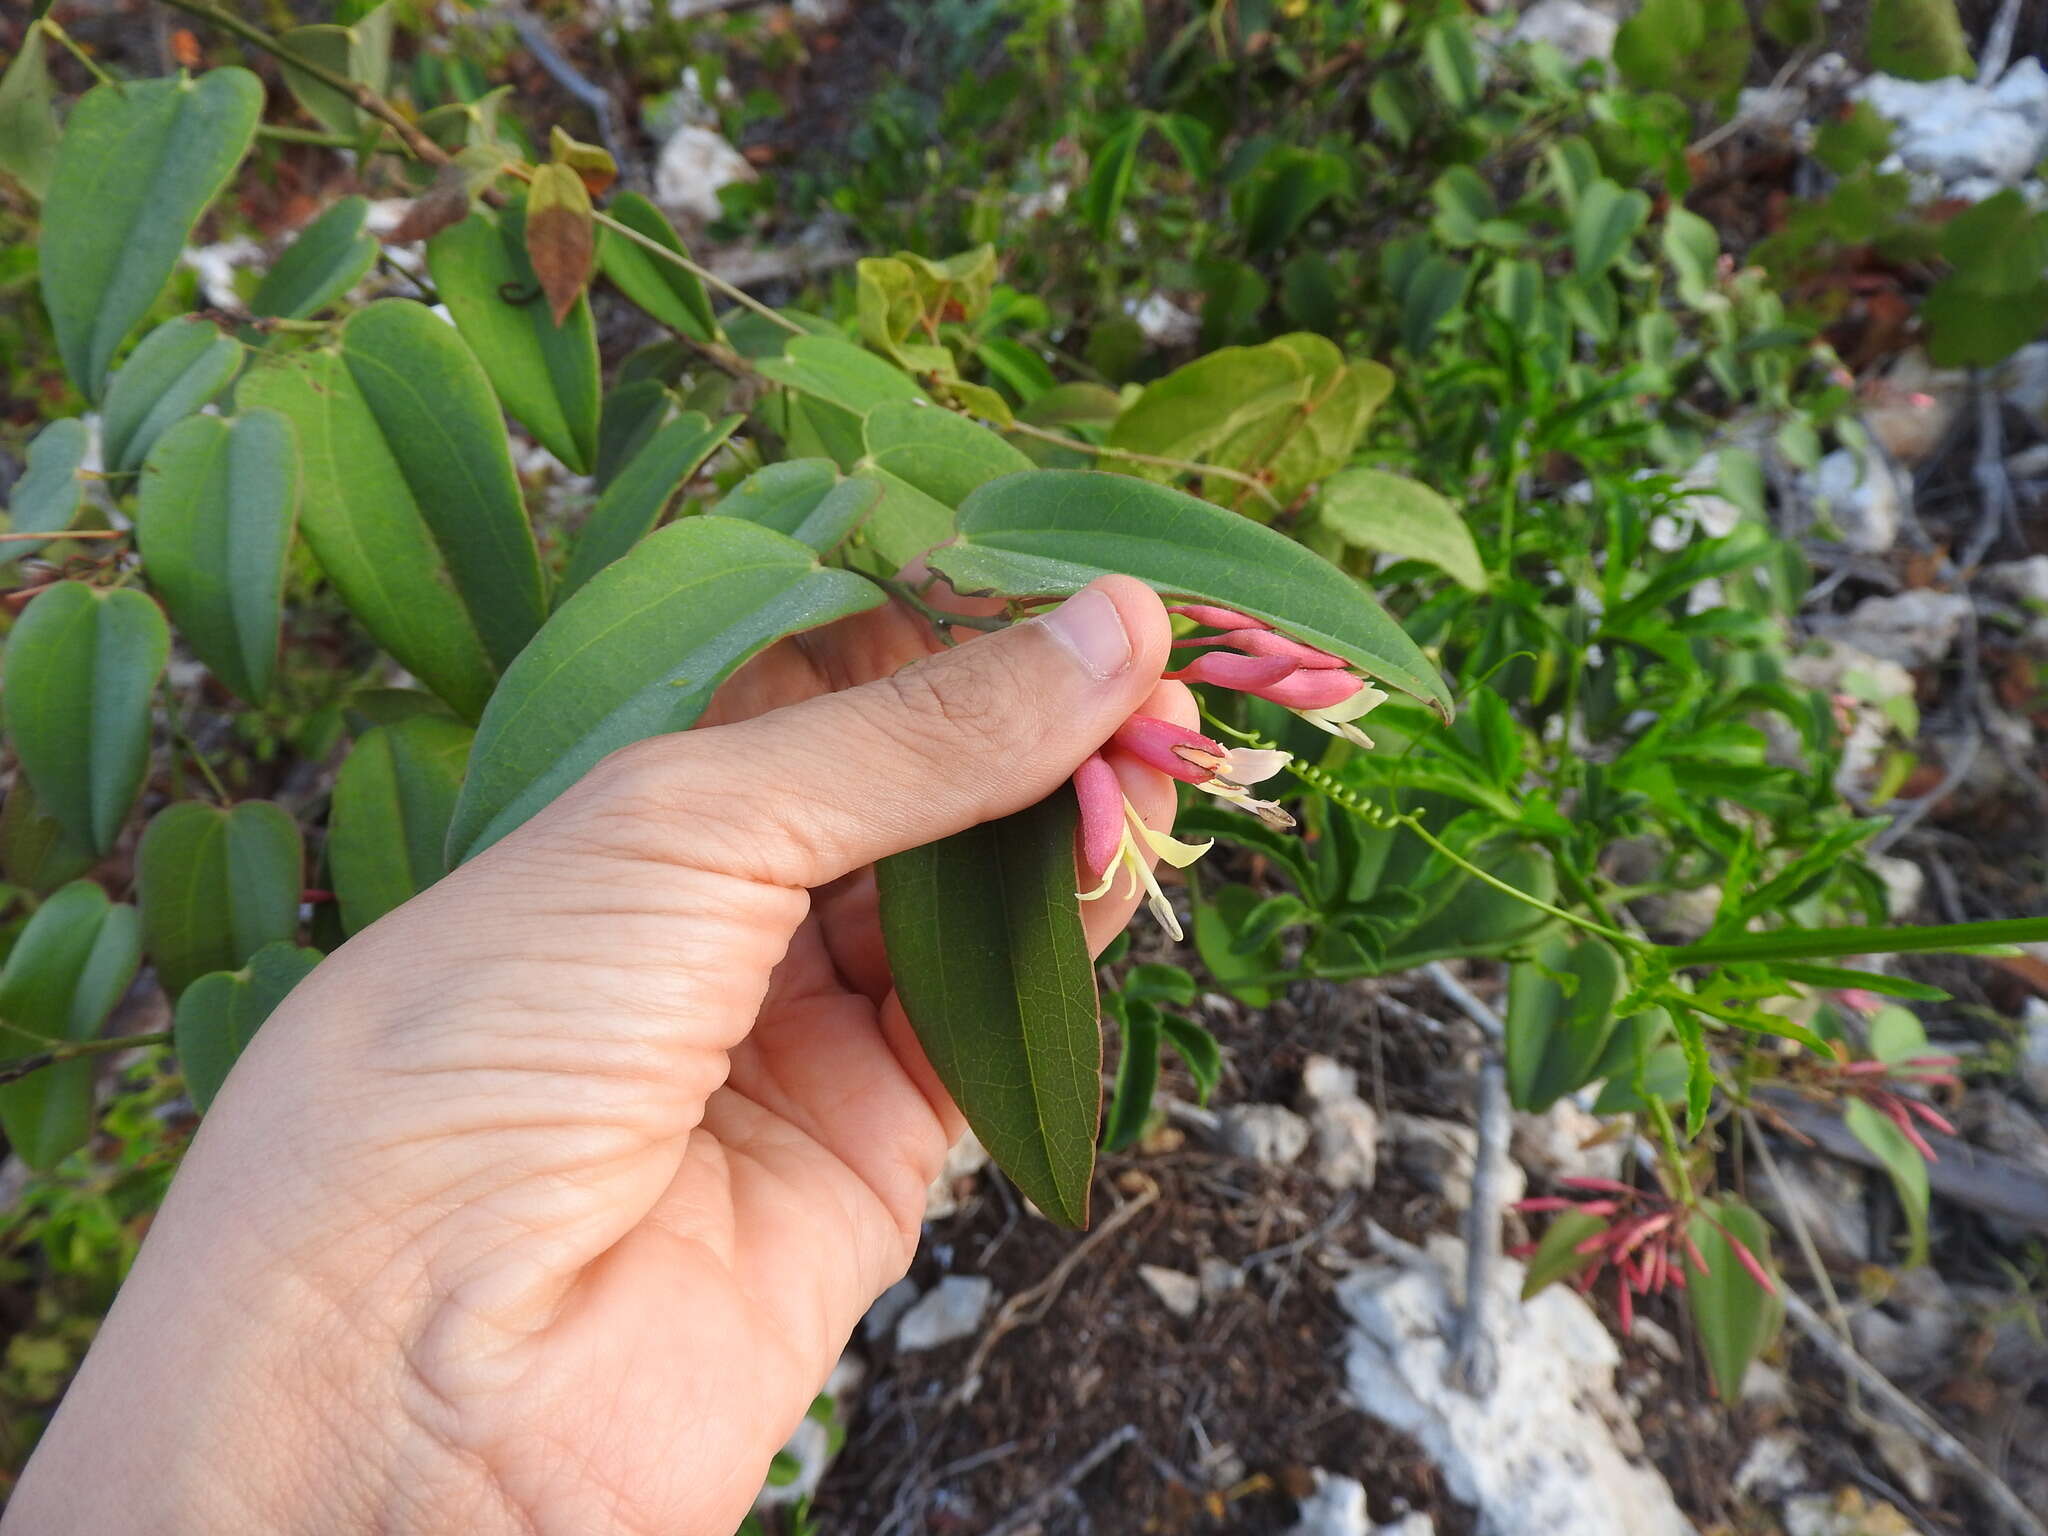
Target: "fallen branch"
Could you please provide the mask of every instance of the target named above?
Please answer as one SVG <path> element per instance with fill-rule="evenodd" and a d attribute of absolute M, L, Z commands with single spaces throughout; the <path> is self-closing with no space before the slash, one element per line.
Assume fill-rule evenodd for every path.
<path fill-rule="evenodd" d="M 1924 1133 L 1939 1157 L 1927 1166 L 1932 1194 L 2048 1236 L 2048 1186 L 2035 1171 L 2015 1161 L 1987 1152 L 1965 1141 L 1930 1130 Z M 1783 1090 L 1764 1088 L 1755 1092 L 1756 1101 L 1829 1156 L 1877 1171 L 1884 1171 L 1883 1161 L 1854 1137 L 1837 1115 Z"/>
<path fill-rule="evenodd" d="M 1498 1380 L 1498 1350 L 1489 1324 L 1494 1276 L 1500 1260 L 1504 1194 L 1509 1157 L 1511 1109 L 1502 1059 L 1505 1027 L 1499 1016 L 1436 961 L 1423 967 L 1431 982 L 1479 1027 L 1490 1043 L 1476 1081 L 1477 1140 L 1470 1198 L 1464 1225 L 1466 1260 L 1463 1300 L 1453 1337 L 1449 1376 L 1451 1383 L 1475 1398 L 1489 1397 Z"/>
<path fill-rule="evenodd" d="M 1159 1187 L 1148 1180 L 1145 1189 L 1111 1214 L 1062 1258 L 1044 1280 L 1007 1300 L 971 1354 L 959 1383 L 948 1395 L 945 1406 L 949 1409 L 971 1399 L 979 1387 L 981 1373 L 996 1344 L 1012 1330 L 1038 1322 L 1059 1294 L 1072 1272 L 1109 1238 L 1137 1214 L 1159 1198 Z"/>
<path fill-rule="evenodd" d="M 1898 1425 L 1973 1486 L 2012 1528 L 2028 1536 L 2048 1536 L 2048 1528 L 1997 1474 L 1948 1429 L 1859 1354 L 1849 1342 L 1837 1334 L 1797 1293 L 1786 1287 L 1782 1295 L 1789 1319 L 1822 1354 L 1884 1405 Z"/>

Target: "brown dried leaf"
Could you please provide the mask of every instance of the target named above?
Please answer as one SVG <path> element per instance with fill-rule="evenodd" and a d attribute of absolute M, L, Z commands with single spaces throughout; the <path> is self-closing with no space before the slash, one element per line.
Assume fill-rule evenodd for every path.
<path fill-rule="evenodd" d="M 442 166 L 429 190 L 414 200 L 401 220 L 383 238 L 387 244 L 407 244 L 427 239 L 464 219 L 470 210 L 469 178 L 463 168 L 456 165 Z"/>
<path fill-rule="evenodd" d="M 535 173 L 528 195 L 525 228 L 527 253 L 536 276 L 548 300 L 555 323 L 560 326 L 582 292 L 590 276 L 594 255 L 594 235 L 590 197 L 578 172 L 566 164 L 543 165 Z"/>

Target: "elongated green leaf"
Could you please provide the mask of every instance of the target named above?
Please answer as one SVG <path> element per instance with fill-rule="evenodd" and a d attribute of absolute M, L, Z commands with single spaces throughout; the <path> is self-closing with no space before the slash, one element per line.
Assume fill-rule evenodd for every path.
<path fill-rule="evenodd" d="M 47 892 L 86 873 L 95 861 L 92 851 L 72 838 L 54 818 L 44 813 L 37 803 L 34 789 L 25 776 L 17 775 L 0 808 L 0 877 L 36 893 Z"/>
<path fill-rule="evenodd" d="M 765 357 L 756 362 L 757 371 L 772 381 L 861 417 L 874 407 L 888 401 L 923 400 L 927 398 L 909 375 L 860 347 L 837 338 L 810 335 L 791 338 L 782 357 Z"/>
<path fill-rule="evenodd" d="M 44 29 L 31 20 L 18 51 L 0 78 L 0 170 L 13 177 L 37 201 L 45 197 L 57 154 L 61 134 L 54 110 L 46 55 L 47 47 Z"/>
<path fill-rule="evenodd" d="M 319 951 L 280 942 L 263 946 L 241 970 L 209 973 L 194 982 L 179 1000 L 173 1020 L 174 1043 L 193 1103 L 202 1113 L 209 1108 L 238 1057 L 259 1028 L 291 992 L 323 959 Z"/>
<path fill-rule="evenodd" d="M 1158 1009 L 1147 1001 L 1123 1001 L 1117 1009 L 1121 1018 L 1123 1045 L 1102 1136 L 1103 1150 L 1118 1152 L 1137 1140 L 1150 1115 L 1159 1073 L 1162 1017 Z"/>
<path fill-rule="evenodd" d="M 1927 1263 L 1929 1236 L 1930 1178 L 1924 1157 L 1910 1142 L 1898 1125 L 1862 1099 L 1850 1098 L 1843 1105 L 1844 1124 L 1855 1138 L 1876 1155 L 1892 1182 L 1908 1223 L 1909 1245 L 1904 1263 L 1909 1267 Z"/>
<path fill-rule="evenodd" d="M 1419 481 L 1377 470 L 1363 468 L 1342 471 L 1324 482 L 1317 515 L 1318 526 L 1329 529 L 1348 545 L 1433 564 L 1470 589 L 1483 591 L 1488 581 L 1473 537 L 1454 505 Z"/>
<path fill-rule="evenodd" d="M 1622 962 L 1611 948 L 1596 939 L 1573 944 L 1554 936 L 1539 946 L 1533 959 L 1519 963 L 1511 969 L 1506 1014 L 1506 1061 L 1511 1097 L 1516 1108 L 1540 1113 L 1593 1078 L 1617 1022 L 1612 1008 L 1624 981 Z"/>
<path fill-rule="evenodd" d="M 52 894 L 23 928 L 0 975 L 0 1059 L 36 1056 L 56 1043 L 83 1041 L 96 1035 L 135 977 L 140 959 L 139 924 L 133 907 L 112 905 L 97 885 L 80 880 Z M 83 1056 L 48 1066 L 0 1088 L 0 1125 L 12 1147 L 32 1169 L 47 1170 L 88 1139 L 92 1125 L 94 1060 Z"/>
<path fill-rule="evenodd" d="M 933 553 L 930 563 L 960 591 L 994 591 L 1014 595 L 1068 595 L 1103 573 L 1117 571 L 1137 577 L 1163 593 L 1238 609 L 1348 661 L 1376 678 L 1431 705 L 1448 719 L 1453 707 L 1450 693 L 1423 654 L 1362 586 L 1288 537 L 1177 491 L 1126 477 L 1089 471 L 1035 470 L 999 478 L 975 490 L 959 508 L 957 541 Z"/>
<path fill-rule="evenodd" d="M 193 800 L 169 805 L 151 820 L 138 846 L 136 860 L 138 889 L 146 946 L 163 987 L 174 996 L 206 972 L 235 969 L 266 944 L 291 939 L 296 934 L 303 881 L 303 846 L 297 823 L 280 807 L 268 801 L 248 801 L 227 810 Z"/>
<path fill-rule="evenodd" d="M 879 487 L 862 477 L 842 481 L 823 496 L 796 525 L 786 530 L 789 537 L 825 555 L 834 551 L 857 531 L 874 513 L 882 498 Z"/>
<path fill-rule="evenodd" d="M 158 326 L 138 344 L 108 385 L 102 419 L 105 460 L 110 469 L 124 473 L 139 470 L 155 442 L 170 426 L 195 413 L 227 387 L 240 366 L 244 349 L 206 320 L 183 315 Z"/>
<path fill-rule="evenodd" d="M 492 690 L 494 669 L 509 662 L 536 630 L 546 609 L 541 573 L 496 406 L 480 369 L 455 333 L 418 304 L 385 300 L 354 314 L 342 329 L 339 346 L 290 354 L 251 374 L 237 390 L 242 405 L 271 407 L 290 418 L 298 432 L 305 482 L 302 528 L 309 546 L 350 607 L 389 652 L 461 713 L 474 719 Z"/>
<path fill-rule="evenodd" d="M 1138 149 L 1152 120 L 1151 113 L 1139 112 L 1109 136 L 1093 156 L 1091 170 L 1082 195 L 1082 210 L 1089 226 L 1098 237 L 1107 239 L 1111 235 L 1126 200 L 1133 177 Z"/>
<path fill-rule="evenodd" d="M 1450 897 L 1409 930 L 1389 939 L 1382 969 L 1392 972 L 1444 958 L 1501 954 L 1538 936 L 1553 920 L 1541 910 L 1482 881 L 1470 877 L 1453 880 Z M 1555 872 L 1549 860 L 1535 849 L 1518 846 L 1477 859 L 1498 879 L 1537 900 L 1547 902 L 1555 897 Z"/>
<path fill-rule="evenodd" d="M 446 874 L 446 842 L 474 734 L 469 728 L 451 720 L 424 715 L 370 731 L 358 741 L 336 777 L 327 852 L 345 930 L 353 935 Z"/>
<path fill-rule="evenodd" d="M 79 474 L 90 447 L 90 430 L 79 418 L 61 418 L 46 424 L 29 445 L 24 473 L 16 483 L 8 510 L 10 533 L 60 533 L 72 527 L 84 502 L 84 484 Z M 0 566 L 36 553 L 47 541 L 20 538 L 0 547 Z"/>
<path fill-rule="evenodd" d="M 737 517 L 784 534 L 824 554 L 836 549 L 871 513 L 883 494 L 880 485 L 868 479 L 839 480 L 837 466 L 826 459 L 799 459 L 771 465 L 749 476 L 711 509 L 713 515 Z"/>
<path fill-rule="evenodd" d="M 39 261 L 42 290 L 66 370 L 87 399 L 99 400 L 115 350 L 154 303 L 200 213 L 215 198 L 250 145 L 262 104 L 263 90 L 256 76 L 240 68 L 221 68 L 198 77 L 154 79 L 96 86 L 71 111 L 45 202 Z"/>
<path fill-rule="evenodd" d="M 1603 274 L 1619 259 L 1646 221 L 1650 210 L 1649 198 L 1637 189 L 1626 190 L 1604 177 L 1592 183 L 1582 194 L 1573 220 L 1572 243 L 1575 270 L 1581 277 L 1590 278 Z"/>
<path fill-rule="evenodd" d="M 1669 959 L 1677 966 L 1754 960 L 1795 959 L 1924 952 L 1959 953 L 2005 945 L 2048 942 L 2048 917 L 1989 920 L 1965 924 L 1887 927 L 1872 926 L 1823 929 L 1790 928 L 1686 946 L 1669 951 Z"/>
<path fill-rule="evenodd" d="M 600 405 L 599 357 L 587 297 L 579 297 L 559 327 L 554 323 L 525 250 L 523 204 L 513 203 L 497 215 L 481 210 L 432 238 L 427 247 L 428 264 L 440 294 L 507 411 L 573 472 L 588 473 L 595 464 Z"/>
<path fill-rule="evenodd" d="M 1575 1210 L 1566 1210 L 1558 1213 L 1548 1226 L 1535 1252 L 1528 1261 L 1522 1295 L 1525 1301 L 1552 1283 L 1576 1275 L 1593 1261 L 1593 1254 L 1582 1255 L 1575 1252 L 1579 1245 L 1606 1228 L 1606 1223 L 1599 1217 Z"/>
<path fill-rule="evenodd" d="M 137 542 L 149 579 L 195 654 L 237 695 L 258 703 L 268 695 L 279 642 L 286 563 L 298 506 L 300 468 L 291 421 L 275 411 L 258 408 L 231 421 L 217 416 L 192 416 L 163 435 L 143 468 L 136 522 Z"/>
<path fill-rule="evenodd" d="M 1222 1075 L 1221 1050 L 1214 1036 L 1199 1024 L 1170 1013 L 1162 1013 L 1161 1028 L 1166 1041 L 1180 1057 L 1195 1083 L 1199 1101 L 1206 1106 Z"/>
<path fill-rule="evenodd" d="M 730 436 L 744 418 L 731 415 L 714 424 L 698 411 L 688 411 L 661 427 L 605 488 L 578 538 L 560 589 L 562 599 L 577 590 L 599 571 L 626 553 L 651 531 L 681 487 Z"/>
<path fill-rule="evenodd" d="M 698 341 L 715 341 L 721 334 L 702 280 L 683 268 L 660 257 L 614 229 L 601 229 L 597 256 L 602 272 L 623 294 L 660 323 Z M 675 253 L 687 257 L 686 247 L 660 210 L 643 195 L 630 191 L 617 194 L 606 211 L 614 220 Z"/>
<path fill-rule="evenodd" d="M 904 401 L 880 404 L 868 413 L 863 425 L 867 462 L 884 470 L 949 508 L 955 508 L 977 487 L 1000 476 L 1034 468 L 1032 460 L 995 433 L 954 412 Z"/>
<path fill-rule="evenodd" d="M 879 488 L 879 495 L 863 529 L 863 542 L 890 565 L 897 568 L 921 556 L 948 539 L 954 531 L 954 509 L 887 470 L 871 467 L 857 470 L 856 477 Z"/>
<path fill-rule="evenodd" d="M 820 566 L 814 550 L 776 533 L 732 517 L 689 518 L 659 530 L 600 573 L 563 605 L 510 669 L 486 710 L 449 837 L 450 865 L 471 857 L 531 817 L 611 751 L 650 736 L 683 729 L 696 722 L 718 685 L 736 668 L 775 640 L 884 603 L 883 591 L 856 575 Z"/>
<path fill-rule="evenodd" d="M 339 199 L 304 228 L 263 276 L 249 302 L 250 314 L 300 319 L 315 314 L 346 295 L 374 263 L 379 243 L 364 229 L 369 204 L 364 197 L 350 196 Z"/>
<path fill-rule="evenodd" d="M 668 418 L 674 398 L 662 380 L 656 378 L 639 378 L 619 383 L 603 398 L 593 479 L 599 491 L 604 491 Z"/>
<path fill-rule="evenodd" d="M 278 41 L 292 57 L 302 59 L 382 93 L 388 84 L 392 19 L 389 5 L 379 5 L 347 26 L 321 24 L 293 28 L 283 33 Z M 305 70 L 286 63 L 284 73 L 289 88 L 308 113 L 334 134 L 351 135 L 377 122 L 348 95 Z"/>
<path fill-rule="evenodd" d="M 75 841 L 101 855 L 110 850 L 141 788 L 148 760 L 151 696 L 168 658 L 169 631 L 156 605 L 134 589 L 95 590 L 75 581 L 50 585 L 29 604 L 8 640 L 0 699 L 7 736 L 40 801 Z"/>
<path fill-rule="evenodd" d="M 882 929 L 899 1000 L 938 1076 L 998 1165 L 1045 1214 L 1071 1227 L 1086 1225 L 1101 1097 L 1101 1044 L 1093 973 L 1075 892 L 1073 841 L 1077 814 L 1071 794 L 1064 789 L 1036 807 L 883 861 L 876 868 Z"/>
<path fill-rule="evenodd" d="M 1772 1273 L 1768 1225 L 1752 1208 L 1730 1200 L 1702 1200 L 1688 1228 L 1694 1246 L 1708 1266 L 1704 1273 L 1688 1259 L 1686 1267 L 1688 1301 L 1718 1395 L 1726 1402 L 1737 1402 L 1748 1366 L 1771 1340 L 1783 1318 L 1783 1302 L 1756 1282 L 1735 1252 L 1728 1235 L 1743 1244 L 1768 1274 Z"/>

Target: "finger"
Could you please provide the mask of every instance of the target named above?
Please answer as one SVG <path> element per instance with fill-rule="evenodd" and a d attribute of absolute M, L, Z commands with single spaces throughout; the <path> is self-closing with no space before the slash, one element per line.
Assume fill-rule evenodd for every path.
<path fill-rule="evenodd" d="M 1134 579 L 1105 576 L 1048 614 L 914 663 L 886 679 L 784 708 L 745 722 L 649 740 L 613 756 L 558 805 L 552 830 L 572 826 L 616 851 L 784 886 L 816 887 L 884 857 L 1022 809 L 1052 792 L 1151 693 L 1165 661 L 1169 626 L 1158 598 Z"/>

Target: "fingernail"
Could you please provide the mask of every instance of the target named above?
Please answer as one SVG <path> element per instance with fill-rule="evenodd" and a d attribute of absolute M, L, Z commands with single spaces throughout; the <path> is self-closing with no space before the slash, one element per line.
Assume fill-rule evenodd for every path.
<path fill-rule="evenodd" d="M 1132 663 L 1132 647 L 1120 614 L 1113 600 L 1099 588 L 1089 587 L 1069 599 L 1058 608 L 1037 620 L 1071 653 L 1097 682 L 1107 680 L 1126 670 Z"/>

